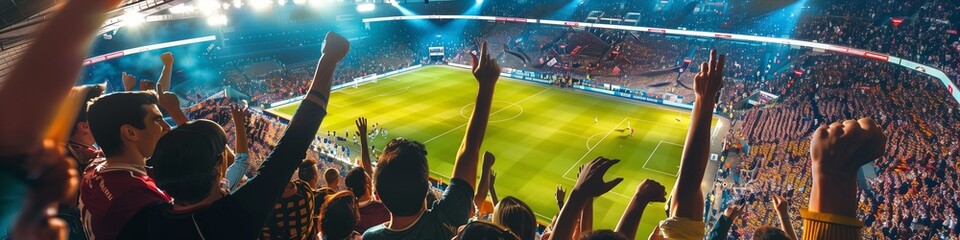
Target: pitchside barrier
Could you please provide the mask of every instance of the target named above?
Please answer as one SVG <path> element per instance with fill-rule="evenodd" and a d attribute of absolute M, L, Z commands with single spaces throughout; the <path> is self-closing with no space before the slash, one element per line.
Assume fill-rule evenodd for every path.
<path fill-rule="evenodd" d="M 388 77 L 420 68 L 424 65 L 421 64 L 380 74 L 373 74 L 357 78 L 350 82 L 337 85 L 332 87 L 331 91 L 342 89 L 348 87 L 353 87 L 362 85 L 371 82 L 375 82 L 381 78 L 385 78 Z M 273 108 L 285 105 L 302 100 L 306 96 L 299 96 L 269 104 L 269 108 Z"/>
<path fill-rule="evenodd" d="M 711 38 L 723 40 L 732 40 L 778 44 L 812 49 L 816 51 L 827 51 L 887 62 L 913 70 L 938 79 L 944 86 L 950 95 L 945 97 L 951 97 L 960 104 L 960 90 L 945 73 L 936 68 L 886 54 L 859 49 L 835 45 L 789 39 L 725 33 L 656 28 L 648 27 L 593 23 L 508 17 L 459 15 L 414 15 L 412 16 L 395 16 L 371 18 L 366 18 L 362 20 L 366 25 L 374 22 L 428 19 L 453 19 L 478 20 L 507 23 L 539 24 L 561 26 L 582 29 L 587 27 L 650 33 L 666 35 L 677 35 L 704 38 Z"/>
<path fill-rule="evenodd" d="M 670 101 L 659 98 L 651 97 L 639 94 L 635 94 L 610 90 L 601 88 L 597 88 L 589 86 L 579 85 L 574 85 L 573 88 L 596 93 L 634 100 L 680 108 L 687 109 L 693 109 L 693 105 L 689 104 Z M 550 85 L 554 82 L 552 81 L 529 76 L 523 76 L 506 72 L 510 69 L 504 68 L 504 72 L 500 74 L 502 77 L 506 77 Z M 448 63 L 448 65 L 460 68 L 471 69 L 471 66 L 454 63 Z M 715 109 L 713 113 L 717 113 Z"/>

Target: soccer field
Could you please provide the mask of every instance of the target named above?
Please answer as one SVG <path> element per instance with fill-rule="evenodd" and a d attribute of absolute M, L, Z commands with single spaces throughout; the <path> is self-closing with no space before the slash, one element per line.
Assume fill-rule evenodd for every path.
<path fill-rule="evenodd" d="M 501 78 L 497 85 L 489 124 L 482 150 L 494 153 L 498 159 L 493 168 L 498 174 L 496 185 L 499 197 L 515 196 L 531 206 L 541 222 L 548 223 L 558 210 L 553 196 L 558 183 L 569 192 L 575 182 L 579 166 L 599 156 L 623 160 L 608 172 L 607 181 L 616 177 L 626 178 L 621 184 L 595 201 L 595 229 L 613 229 L 639 184 L 645 179 L 653 179 L 665 185 L 669 194 L 676 179 L 683 143 L 689 123 L 689 112 L 549 86 L 511 79 Z M 401 136 L 422 142 L 427 146 L 429 166 L 433 176 L 449 181 L 457 151 L 463 137 L 477 92 L 477 83 L 468 70 L 441 66 L 431 66 L 354 88 L 345 88 L 332 93 L 328 116 L 321 125 L 321 134 L 336 130 L 341 136 L 346 128 L 352 135 L 355 130 L 354 120 L 360 116 L 367 117 L 371 126 L 376 122 L 388 130 L 390 136 L 376 138 L 372 143 L 379 151 L 389 139 Z M 665 218 L 663 204 L 651 204 L 644 213 L 638 236 L 647 236 L 658 221 Z M 298 107 L 294 103 L 271 110 L 282 116 L 290 116 Z M 351 136 L 349 143 L 341 143 L 352 147 L 352 158 L 357 158 L 359 146 L 353 145 Z M 628 125 L 636 129 L 633 137 L 625 130 Z"/>

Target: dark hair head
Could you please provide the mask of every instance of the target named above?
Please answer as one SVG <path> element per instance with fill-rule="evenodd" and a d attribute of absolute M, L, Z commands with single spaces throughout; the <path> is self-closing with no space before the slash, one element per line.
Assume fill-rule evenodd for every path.
<path fill-rule="evenodd" d="M 375 172 L 374 182 L 377 194 L 388 210 L 395 216 L 412 216 L 417 214 L 422 210 L 429 186 L 428 177 L 429 172 L 424 145 L 418 142 L 401 138 L 397 138 L 390 141 L 384 149 Z"/>
<path fill-rule="evenodd" d="M 200 201 L 208 196 L 211 190 L 219 182 L 220 172 L 217 166 L 223 162 L 223 153 L 225 149 L 226 138 L 222 129 L 218 124 L 208 120 L 194 120 L 177 127 L 161 137 L 151 158 L 150 162 L 153 167 L 153 176 L 159 188 L 165 191 L 179 202 L 191 203 Z"/>
<path fill-rule="evenodd" d="M 317 167 L 318 161 L 311 159 L 306 159 L 299 165 L 298 170 L 299 168 L 298 175 L 299 179 L 305 181 L 309 182 L 317 180 L 318 171 Z M 316 188 L 318 186 L 311 186 L 312 188 Z"/>
<path fill-rule="evenodd" d="M 144 110 L 144 105 L 153 105 L 157 104 L 157 98 L 154 92 L 119 92 L 105 95 L 94 99 L 89 103 L 86 117 L 92 134 L 97 144 L 102 150 L 106 157 L 110 157 L 118 155 L 123 152 L 123 142 L 121 136 L 121 127 L 125 125 L 130 125 L 138 129 L 145 129 L 146 125 L 145 119 L 148 113 Z"/>
<path fill-rule="evenodd" d="M 344 179 L 344 183 L 348 190 L 352 191 L 357 198 L 361 198 L 367 194 L 367 183 L 368 179 L 364 168 L 360 167 L 356 167 L 349 171 Z"/>
<path fill-rule="evenodd" d="M 579 238 L 582 240 L 627 240 L 627 237 L 620 233 L 615 232 L 607 229 L 598 230 L 585 233 Z"/>
<path fill-rule="evenodd" d="M 360 216 L 358 211 L 359 207 L 356 199 L 350 191 L 340 191 L 333 195 L 329 196 L 321 208 L 320 215 L 320 227 L 325 239 L 344 239 L 348 237 L 352 234 L 355 227 L 359 222 Z"/>
<path fill-rule="evenodd" d="M 504 226 L 510 229 L 523 240 L 532 240 L 536 238 L 536 232 L 537 224 L 536 219 L 532 210 L 529 206 L 522 201 L 512 196 L 508 196 L 500 201 L 494 210 L 493 217 L 493 222 Z"/>
<path fill-rule="evenodd" d="M 327 185 L 335 188 L 338 183 L 340 175 L 339 171 L 333 168 L 329 168 L 325 170 L 324 174 L 324 178 Z"/>
<path fill-rule="evenodd" d="M 788 240 L 790 239 L 782 229 L 776 228 L 768 226 L 763 226 L 758 228 L 754 231 L 753 238 L 755 240 Z"/>
<path fill-rule="evenodd" d="M 87 112 L 89 104 L 93 99 L 101 96 L 104 92 L 103 86 L 98 84 L 99 85 L 85 85 L 76 87 L 84 96 L 80 104 L 79 110 L 74 122 L 72 130 L 70 134 L 73 135 L 76 131 L 76 125 L 81 122 L 87 122 Z"/>
<path fill-rule="evenodd" d="M 483 221 L 476 221 L 466 224 L 457 235 L 455 239 L 466 240 L 482 239 L 487 240 L 519 240 L 521 239 L 507 228 L 494 223 Z"/>

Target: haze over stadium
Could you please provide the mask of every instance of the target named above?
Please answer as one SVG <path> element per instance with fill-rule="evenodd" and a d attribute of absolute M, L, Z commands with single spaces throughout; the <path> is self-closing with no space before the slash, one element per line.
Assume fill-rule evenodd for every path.
<path fill-rule="evenodd" d="M 0 239 L 733 239 L 960 239 L 960 34 L 960 3 L 949 0 L 425 0 L 15 0 L 0 3 L 0 220 Z"/>

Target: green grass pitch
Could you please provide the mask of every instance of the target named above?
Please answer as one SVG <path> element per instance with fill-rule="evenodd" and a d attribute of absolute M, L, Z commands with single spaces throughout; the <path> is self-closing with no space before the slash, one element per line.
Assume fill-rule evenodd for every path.
<path fill-rule="evenodd" d="M 653 179 L 665 185 L 669 194 L 676 179 L 682 147 L 689 124 L 689 112 L 599 95 L 516 80 L 501 78 L 497 85 L 489 124 L 482 150 L 494 153 L 498 159 L 493 168 L 498 174 L 496 185 L 500 197 L 515 196 L 529 204 L 543 223 L 559 212 L 553 195 L 558 183 L 569 192 L 575 182 L 579 166 L 599 156 L 623 160 L 608 172 L 607 180 L 623 176 L 626 181 L 595 201 L 595 229 L 613 229 L 639 184 L 645 179 Z M 379 150 L 390 139 L 401 136 L 426 143 L 431 174 L 448 182 L 453 169 L 456 152 L 461 142 L 477 91 L 477 83 L 468 70 L 434 65 L 355 88 L 345 88 L 332 93 L 328 116 L 321 125 L 321 134 L 336 130 L 341 136 L 347 128 L 353 136 L 354 120 L 360 116 L 368 117 L 370 126 L 377 122 L 388 129 L 389 137 L 379 137 L 371 143 Z M 664 204 L 651 204 L 644 213 L 638 236 L 647 236 L 664 216 Z M 273 109 L 276 114 L 290 116 L 298 106 L 293 104 Z M 359 146 L 352 145 L 352 136 L 346 145 L 353 147 L 351 157 L 357 158 Z M 635 128 L 634 137 L 624 130 L 629 125 Z"/>

